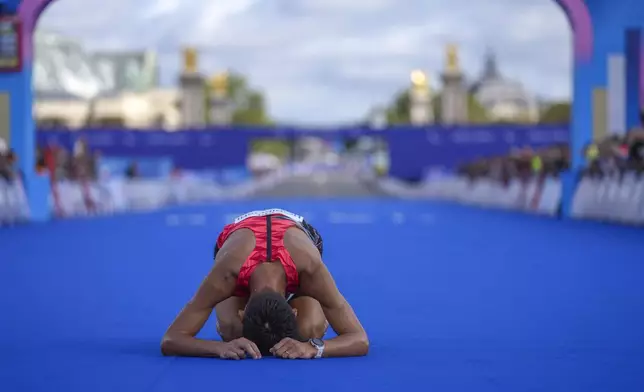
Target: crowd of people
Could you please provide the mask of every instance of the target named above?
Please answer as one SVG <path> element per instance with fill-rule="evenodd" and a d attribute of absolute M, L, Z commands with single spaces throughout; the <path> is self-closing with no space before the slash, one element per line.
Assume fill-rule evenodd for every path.
<path fill-rule="evenodd" d="M 517 149 L 504 156 L 484 158 L 461 165 L 458 170 L 459 174 L 473 180 L 479 178 L 491 178 L 506 183 L 513 178 L 528 179 L 533 177 L 546 176 L 556 177 L 561 173 L 569 169 L 571 161 L 571 152 L 568 145 L 557 145 L 537 150 L 533 150 L 529 148 Z M 644 113 L 641 118 L 643 126 L 631 130 L 625 135 L 611 135 L 587 145 L 584 150 L 580 152 L 585 158 L 587 165 L 581 174 L 585 176 L 600 177 L 631 172 L 640 175 L 644 173 Z"/>
<path fill-rule="evenodd" d="M 584 174 L 593 177 L 600 177 L 608 175 L 621 174 L 628 172 L 633 172 L 640 175 L 644 172 L 644 129 L 636 129 L 623 136 L 616 136 L 608 137 L 596 143 L 587 146 L 584 152 L 588 164 Z"/>
<path fill-rule="evenodd" d="M 53 181 L 67 180 L 78 181 L 86 181 L 98 178 L 98 161 L 100 157 L 99 153 L 90 149 L 87 143 L 84 139 L 79 139 L 74 146 L 73 151 L 69 151 L 64 147 L 52 144 L 44 148 L 38 147 L 36 153 L 36 168 L 39 173 L 46 173 L 50 175 Z"/>
<path fill-rule="evenodd" d="M 490 178 L 506 184 L 513 178 L 528 179 L 534 176 L 557 176 L 562 172 L 568 169 L 570 164 L 570 148 L 566 145 L 556 145 L 550 147 L 538 150 L 534 150 L 530 148 L 515 149 L 505 156 L 491 157 L 481 159 L 461 165 L 458 170 L 458 174 L 466 177 L 472 180 L 479 178 Z"/>
<path fill-rule="evenodd" d="M 79 139 L 75 145 L 72 152 L 62 146 L 50 145 L 44 148 L 37 147 L 36 152 L 36 160 L 35 165 L 37 173 L 49 175 L 54 181 L 67 180 L 91 180 L 97 178 L 98 174 L 98 160 L 100 156 L 98 152 L 92 152 L 84 139 Z M 16 162 L 18 158 L 16 154 L 9 148 L 4 140 L 0 140 L 0 178 L 9 182 L 14 180 L 18 174 Z"/>

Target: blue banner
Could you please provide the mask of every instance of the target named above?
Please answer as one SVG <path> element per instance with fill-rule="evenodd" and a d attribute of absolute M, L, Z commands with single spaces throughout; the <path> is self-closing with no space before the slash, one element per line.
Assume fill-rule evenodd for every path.
<path fill-rule="evenodd" d="M 410 133 L 409 128 L 391 129 L 385 131 L 385 136 L 389 146 L 391 163 L 390 176 L 412 180 L 419 180 L 427 168 L 438 167 L 448 170 L 453 170 L 459 165 L 479 159 L 506 155 L 516 148 L 528 148 L 536 149 L 561 144 L 568 145 L 570 136 L 569 127 L 537 126 L 474 126 L 448 128 L 432 127 Z"/>
<path fill-rule="evenodd" d="M 215 169 L 244 166 L 253 139 L 275 138 L 291 141 L 304 137 L 319 137 L 329 141 L 337 141 L 364 136 L 382 137 L 389 146 L 392 176 L 408 179 L 420 179 L 428 167 L 440 167 L 451 170 L 460 164 L 481 158 L 507 154 L 514 148 L 538 148 L 559 144 L 568 144 L 570 136 L 568 126 L 493 126 L 427 127 L 393 127 L 381 130 L 357 127 L 332 130 L 307 130 L 287 128 L 229 128 L 168 132 L 164 131 L 98 130 L 87 129 L 79 131 L 57 130 L 38 131 L 37 136 L 38 146 L 45 146 L 52 143 L 71 149 L 77 140 L 84 138 L 92 149 L 100 151 L 105 157 L 134 158 L 170 158 L 178 168 L 192 170 Z"/>

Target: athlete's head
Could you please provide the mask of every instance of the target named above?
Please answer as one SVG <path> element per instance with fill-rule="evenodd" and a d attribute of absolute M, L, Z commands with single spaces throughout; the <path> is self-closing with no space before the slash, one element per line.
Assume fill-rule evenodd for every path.
<path fill-rule="evenodd" d="M 296 314 L 282 294 L 278 292 L 270 290 L 264 290 L 250 296 L 247 306 L 242 316 L 243 332 L 243 336 L 256 344 L 263 355 L 270 355 L 269 351 L 273 346 L 286 337 L 301 340 L 297 329 L 296 320 Z"/>

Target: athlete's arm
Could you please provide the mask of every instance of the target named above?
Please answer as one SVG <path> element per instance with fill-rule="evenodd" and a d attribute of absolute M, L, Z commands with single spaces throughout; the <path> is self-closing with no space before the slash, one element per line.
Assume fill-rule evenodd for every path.
<path fill-rule="evenodd" d="M 161 345 L 161 350 L 164 355 L 210 357 L 219 357 L 224 344 L 223 342 L 202 340 L 195 337 L 205 324 L 217 304 L 232 296 L 234 291 L 236 278 L 233 272 L 226 267 L 226 263 L 216 263 L 202 283 L 194 296 L 181 311 L 165 333 Z"/>
<path fill-rule="evenodd" d="M 329 323 L 338 336 L 325 342 L 324 357 L 338 357 L 361 356 L 368 354 L 369 341 L 365 331 L 352 308 L 338 289 L 333 278 L 321 259 L 312 261 L 311 266 L 300 274 L 300 289 L 303 295 L 310 296 L 319 301 Z"/>

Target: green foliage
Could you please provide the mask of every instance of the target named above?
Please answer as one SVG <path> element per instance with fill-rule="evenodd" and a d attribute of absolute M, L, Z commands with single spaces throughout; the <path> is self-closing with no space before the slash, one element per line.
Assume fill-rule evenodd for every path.
<path fill-rule="evenodd" d="M 410 98 L 409 94 L 407 90 L 404 90 L 398 93 L 397 93 L 392 104 L 386 110 L 387 122 L 391 125 L 404 124 L 408 124 L 410 121 L 409 115 L 410 105 Z"/>
<path fill-rule="evenodd" d="M 569 102 L 558 102 L 550 105 L 544 110 L 539 121 L 544 124 L 566 124 L 570 122 L 571 116 L 571 106 Z"/>
<path fill-rule="evenodd" d="M 233 114 L 233 124 L 240 125 L 267 125 L 271 123 L 265 111 L 265 103 L 263 95 L 256 91 L 250 91 L 239 104 L 238 103 Z"/>
<path fill-rule="evenodd" d="M 228 88 L 229 98 L 234 108 L 231 122 L 235 125 L 273 125 L 266 111 L 266 105 L 263 93 L 250 87 L 246 77 L 236 72 L 230 72 L 228 76 Z M 206 99 L 207 101 L 211 90 L 206 86 Z"/>
<path fill-rule="evenodd" d="M 475 124 L 481 124 L 489 122 L 490 118 L 486 110 L 475 97 L 474 95 L 470 94 L 468 96 L 468 119 L 470 123 Z"/>
<path fill-rule="evenodd" d="M 411 102 L 408 90 L 402 90 L 396 94 L 391 105 L 386 109 L 387 120 L 390 125 L 405 124 L 410 124 L 409 112 Z M 485 109 L 476 99 L 473 95 L 468 95 L 468 112 L 469 122 L 476 124 L 485 123 L 489 122 L 489 117 Z M 441 96 L 440 93 L 434 96 L 431 104 L 437 121 L 441 120 L 442 107 Z"/>
<path fill-rule="evenodd" d="M 275 139 L 256 139 L 251 142 L 250 148 L 252 153 L 264 153 L 271 154 L 283 159 L 287 158 L 291 152 L 291 147 L 289 142 L 285 140 Z"/>

